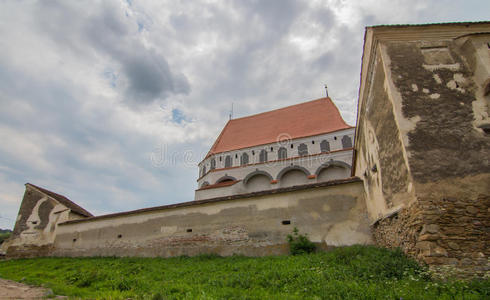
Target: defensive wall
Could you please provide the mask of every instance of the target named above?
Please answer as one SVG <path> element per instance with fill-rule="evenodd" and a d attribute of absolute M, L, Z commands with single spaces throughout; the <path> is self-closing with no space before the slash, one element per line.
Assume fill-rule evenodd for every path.
<path fill-rule="evenodd" d="M 206 253 L 225 255 L 239 254 L 253 256 L 284 254 L 289 253 L 286 238 L 295 226 L 323 249 L 331 247 L 358 244 L 372 244 L 372 237 L 366 212 L 362 183 L 357 177 L 340 180 L 278 189 L 260 192 L 175 204 L 108 215 L 71 220 L 59 223 L 48 217 L 54 213 L 47 209 L 42 212 L 33 209 L 32 213 L 43 214 L 38 218 L 44 221 L 42 231 L 46 228 L 53 228 L 54 239 L 40 243 L 12 243 L 6 252 L 9 257 L 52 256 L 161 256 L 195 255 Z M 34 198 L 24 198 L 25 201 L 36 202 Z M 17 232 L 17 237 L 21 236 L 23 232 Z"/>

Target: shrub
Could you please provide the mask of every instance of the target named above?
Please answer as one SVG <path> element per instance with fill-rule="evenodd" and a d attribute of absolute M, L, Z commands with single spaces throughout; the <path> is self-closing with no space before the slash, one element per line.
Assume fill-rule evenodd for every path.
<path fill-rule="evenodd" d="M 307 234 L 299 234 L 299 230 L 295 227 L 292 234 L 287 235 L 287 240 L 289 244 L 290 249 L 290 253 L 293 255 L 303 254 L 307 253 L 311 253 L 315 251 L 316 249 L 316 245 L 312 242 L 311 242 L 307 236 Z"/>

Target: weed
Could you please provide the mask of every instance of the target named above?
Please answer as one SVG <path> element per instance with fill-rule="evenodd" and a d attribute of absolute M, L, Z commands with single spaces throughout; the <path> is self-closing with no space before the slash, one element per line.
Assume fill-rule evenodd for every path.
<path fill-rule="evenodd" d="M 293 255 L 303 254 L 310 253 L 314 252 L 316 249 L 316 245 L 312 242 L 308 238 L 307 234 L 299 234 L 299 230 L 295 227 L 294 226 L 293 233 L 287 236 L 287 240 L 289 244 L 290 249 L 290 253 Z"/>

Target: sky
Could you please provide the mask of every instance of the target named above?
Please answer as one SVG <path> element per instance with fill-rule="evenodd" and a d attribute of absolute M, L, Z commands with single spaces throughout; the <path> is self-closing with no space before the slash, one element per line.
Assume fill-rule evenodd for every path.
<path fill-rule="evenodd" d="M 183 1 L 116 1 L 17 1 L 2 0 L 0 6 L 0 158 L 0 228 L 13 228 L 27 182 L 62 194 L 96 215 L 193 200 L 198 173 L 197 164 L 204 156 L 227 121 L 233 103 L 233 117 L 240 117 L 324 97 L 326 83 L 331 97 L 348 123 L 355 126 L 356 109 L 364 32 L 365 26 L 384 24 L 407 24 L 489 20 L 490 1 L 382 0 L 347 1 L 343 0 Z"/>

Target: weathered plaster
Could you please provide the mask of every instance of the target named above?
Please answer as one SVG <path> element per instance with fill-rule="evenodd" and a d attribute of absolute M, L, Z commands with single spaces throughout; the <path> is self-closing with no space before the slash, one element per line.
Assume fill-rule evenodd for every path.
<path fill-rule="evenodd" d="M 323 247 L 371 243 L 371 235 L 360 181 L 326 188 L 315 188 L 287 193 L 267 195 L 178 208 L 103 219 L 86 220 L 81 222 L 62 224 L 58 229 L 52 254 L 63 256 L 92 256 L 105 255 L 128 256 L 159 256 L 194 255 L 203 253 L 258 255 L 282 254 L 287 253 L 286 236 L 297 226 L 301 232 L 308 234 L 311 240 Z M 284 220 L 291 221 L 288 225 L 281 224 Z"/>
<path fill-rule="evenodd" d="M 385 106 L 393 105 L 393 115 L 400 139 L 393 135 L 391 140 L 395 144 L 401 141 L 403 158 L 408 170 L 407 190 L 413 197 L 375 222 L 372 228 L 377 244 L 391 247 L 401 247 L 406 253 L 432 266 L 451 265 L 468 274 L 484 275 L 489 272 L 488 253 L 489 232 L 490 166 L 490 136 L 483 130 L 488 114 L 488 90 L 490 61 L 488 48 L 489 24 L 440 26 L 436 25 L 425 26 L 422 30 L 408 26 L 401 28 L 370 28 L 366 35 L 370 40 L 366 41 L 363 62 L 358 119 L 358 130 L 356 134 L 356 176 L 365 171 L 366 199 L 370 202 L 369 189 L 376 188 L 369 176 L 369 161 L 364 158 L 371 153 L 391 152 L 393 144 L 383 143 L 380 139 L 374 119 L 386 122 L 391 116 L 380 113 Z M 379 155 L 380 171 L 383 186 L 386 172 Z M 381 64 L 385 70 L 384 77 L 379 72 Z M 367 208 L 371 217 L 373 207 L 368 204 Z M 365 146 L 375 140 L 374 147 Z M 384 126 L 385 132 L 390 131 L 390 126 Z M 382 84 L 386 95 L 380 91 Z M 387 199 L 383 189 L 383 198 Z M 394 189 L 388 193 L 398 192 Z"/>
<path fill-rule="evenodd" d="M 71 213 L 70 209 L 60 203 L 51 197 L 43 193 L 27 184 L 26 189 L 21 205 L 16 223 L 11 238 L 2 245 L 8 256 L 29 256 L 46 255 L 49 253 L 57 233 L 57 227 L 60 222 L 82 218 L 80 215 Z"/>

